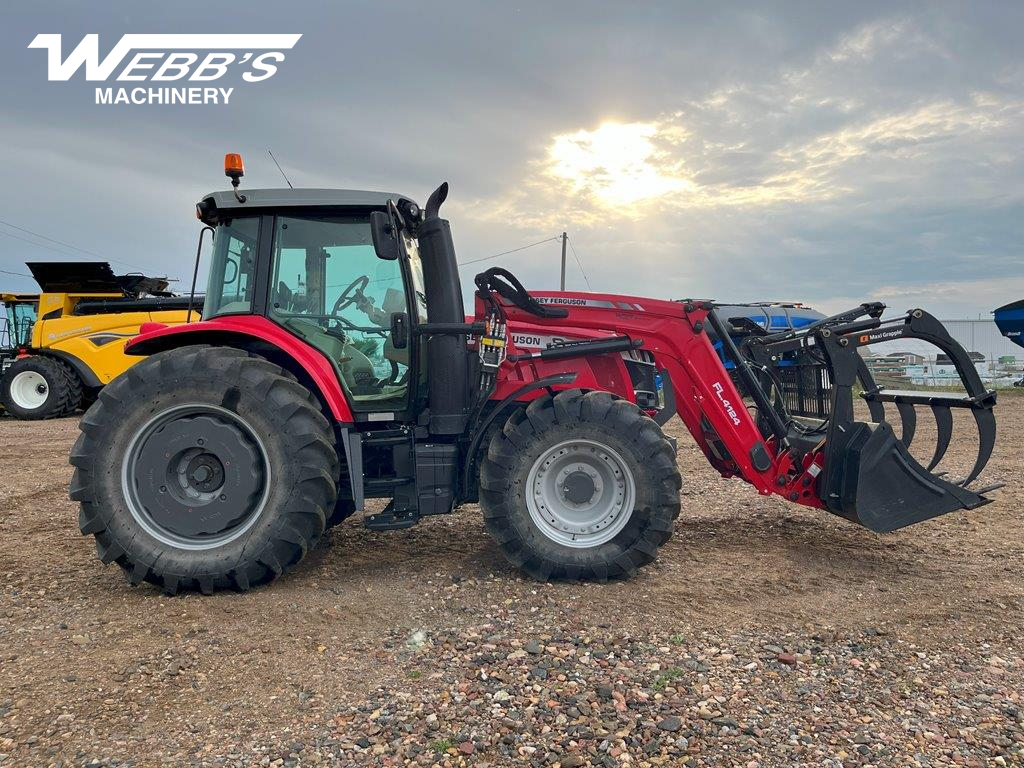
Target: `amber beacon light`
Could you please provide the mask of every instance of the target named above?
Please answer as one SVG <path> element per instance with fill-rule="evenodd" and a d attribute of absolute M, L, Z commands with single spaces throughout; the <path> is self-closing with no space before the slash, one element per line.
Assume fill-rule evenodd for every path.
<path fill-rule="evenodd" d="M 244 174 L 244 163 L 241 155 L 237 153 L 225 153 L 224 164 L 225 174 L 231 181 L 237 199 L 242 203 L 246 202 L 246 197 L 238 192 L 239 181 Z"/>

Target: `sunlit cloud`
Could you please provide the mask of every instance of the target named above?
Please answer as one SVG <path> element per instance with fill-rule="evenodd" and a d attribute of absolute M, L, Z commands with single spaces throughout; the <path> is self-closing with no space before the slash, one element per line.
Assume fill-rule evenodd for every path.
<path fill-rule="evenodd" d="M 685 190 L 693 190 L 694 184 L 684 176 L 682 163 L 669 150 L 659 147 L 656 141 L 670 145 L 679 138 L 679 133 L 666 131 L 666 126 L 653 123 L 623 123 L 607 122 L 592 130 L 582 129 L 574 133 L 554 136 L 548 148 L 546 173 L 555 180 L 568 182 L 574 194 L 582 194 L 608 206 L 617 207 L 633 205 Z"/>
<path fill-rule="evenodd" d="M 979 185 L 937 185 L 928 179 L 956 166 L 961 155 L 998 163 L 997 152 L 1015 137 L 1024 116 L 1024 101 L 1004 93 L 919 94 L 908 100 L 894 100 L 877 80 L 879 71 L 914 56 L 946 61 L 950 55 L 943 42 L 926 35 L 911 19 L 881 19 L 855 28 L 818 53 L 805 66 L 781 69 L 772 79 L 728 84 L 661 114 L 583 125 L 552 135 L 511 190 L 502 190 L 492 208 L 498 218 L 543 230 L 569 220 L 580 226 L 610 219 L 641 221 L 672 211 L 757 210 L 772 206 L 821 205 L 844 199 L 877 199 L 872 190 L 898 180 L 902 193 L 914 199 L 941 196 L 946 204 L 985 191 Z"/>
<path fill-rule="evenodd" d="M 846 118 L 840 128 L 788 140 L 783 130 L 745 109 L 743 103 L 750 94 L 719 91 L 712 100 L 643 122 L 608 122 L 551 137 L 544 156 L 531 165 L 529 173 L 505 204 L 494 207 L 498 215 L 543 228 L 563 218 L 585 223 L 607 215 L 636 220 L 670 209 L 756 208 L 770 205 L 824 203 L 846 196 L 868 193 L 868 188 L 899 173 L 906 187 L 931 172 L 934 165 L 956 161 L 957 153 L 969 149 L 978 159 L 987 156 L 990 138 L 1008 138 L 1024 118 L 1024 101 L 986 93 L 974 93 L 960 100 L 942 99 L 887 113 Z M 809 109 L 799 91 L 790 95 L 788 103 L 801 105 L 795 120 L 805 120 Z"/>

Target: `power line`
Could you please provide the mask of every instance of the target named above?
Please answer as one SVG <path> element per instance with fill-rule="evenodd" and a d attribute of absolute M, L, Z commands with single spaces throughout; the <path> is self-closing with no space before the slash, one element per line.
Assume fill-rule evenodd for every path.
<path fill-rule="evenodd" d="M 520 251 L 542 244 L 560 239 L 560 236 L 553 236 L 542 240 L 516 248 L 504 251 L 480 258 L 459 262 L 459 266 L 476 263 L 493 259 L 501 256 Z"/>
<path fill-rule="evenodd" d="M 588 288 L 588 290 L 592 290 L 590 282 L 586 272 L 583 267 L 582 263 L 572 243 L 571 238 L 567 237 L 567 241 L 574 256 L 582 273 Z"/>
<path fill-rule="evenodd" d="M 34 236 L 57 244 L 73 250 L 78 251 L 102 258 L 100 255 L 93 252 L 55 239 L 0 219 L 0 224 L 7 226 Z"/>
<path fill-rule="evenodd" d="M 15 276 L 27 278 L 31 279 L 31 276 L 27 274 L 10 271 L 8 270 L 0 269 L 0 273 Z"/>
<path fill-rule="evenodd" d="M 70 244 L 0 219 L 0 223 L 6 226 L 36 237 L 56 244 L 72 250 L 99 258 L 139 269 L 143 269 L 135 264 L 103 256 L 93 251 Z M 10 233 L 0 233 L 46 248 L 47 246 L 15 236 Z M 63 253 L 52 248 L 48 249 L 58 253 Z"/>
<path fill-rule="evenodd" d="M 63 250 L 59 250 L 50 246 L 25 238 L 10 232 L 0 231 L 0 234 L 50 251 L 66 257 L 69 257 L 75 255 Z"/>

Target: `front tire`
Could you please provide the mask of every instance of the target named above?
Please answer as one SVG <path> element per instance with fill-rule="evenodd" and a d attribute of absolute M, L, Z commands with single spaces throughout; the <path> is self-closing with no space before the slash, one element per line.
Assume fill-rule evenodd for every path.
<path fill-rule="evenodd" d="M 630 402 L 613 399 L 608 393 L 573 390 L 537 399 L 510 417 L 503 430 L 492 438 L 481 467 L 480 500 L 487 528 L 509 560 L 535 579 L 603 580 L 625 577 L 655 559 L 658 548 L 670 538 L 680 507 L 679 492 L 681 482 L 672 446 L 655 423 Z"/>
<path fill-rule="evenodd" d="M 170 594 L 189 589 L 208 593 L 227 588 L 244 589 L 269 582 L 294 567 L 319 540 L 336 501 L 339 465 L 330 427 L 311 393 L 282 368 L 238 349 L 192 346 L 152 355 L 107 386 L 80 422 L 82 433 L 70 456 L 75 469 L 70 496 L 79 503 L 81 533 L 95 536 L 98 555 L 105 564 L 117 562 L 134 586 L 146 580 Z"/>
<path fill-rule="evenodd" d="M 353 499 L 343 499 L 339 498 L 333 510 L 328 517 L 326 524 L 326 528 L 332 528 L 339 525 L 355 513 L 355 507 Z"/>
<path fill-rule="evenodd" d="M 0 402 L 11 415 L 24 420 L 39 420 L 56 418 L 70 415 L 80 406 L 82 399 L 82 384 L 73 370 L 58 360 L 40 355 L 34 355 L 17 360 L 9 366 L 0 379 Z"/>

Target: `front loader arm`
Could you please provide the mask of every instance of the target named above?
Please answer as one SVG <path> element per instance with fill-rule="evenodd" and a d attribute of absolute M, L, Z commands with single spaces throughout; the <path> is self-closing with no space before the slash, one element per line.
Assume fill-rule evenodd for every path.
<path fill-rule="evenodd" d="M 781 440 L 764 439 L 707 334 L 712 305 L 705 302 L 680 303 L 627 297 L 566 293 L 555 297 L 539 295 L 535 298 L 543 305 L 552 304 L 570 308 L 566 317 L 549 317 L 539 321 L 535 315 L 510 303 L 503 306 L 512 323 L 542 323 L 546 329 L 601 329 L 642 342 L 642 349 L 653 354 L 658 368 L 672 388 L 678 414 L 711 464 L 725 477 L 740 476 L 763 494 L 789 492 L 788 487 L 779 486 L 778 477 L 792 474 L 794 460 L 784 449 L 780 453 Z M 596 386 L 631 400 L 623 384 L 595 381 Z M 814 506 L 821 506 L 813 494 L 800 494 L 797 501 Z M 568 358 L 561 362 L 561 369 L 568 371 L 579 368 L 579 361 Z M 589 388 L 590 376 L 576 380 L 574 387 Z M 593 367 L 596 357 L 588 359 L 584 369 Z M 543 370 L 547 375 L 554 372 L 553 364 Z"/>
<path fill-rule="evenodd" d="M 744 404 L 743 399 L 704 330 L 708 323 L 708 309 L 695 305 L 675 333 L 679 347 L 675 355 L 665 351 L 654 354 L 659 367 L 667 374 L 673 388 L 678 413 L 711 464 L 725 476 L 741 476 L 762 493 L 771 493 L 774 487 L 775 460 L 754 419 Z"/>

